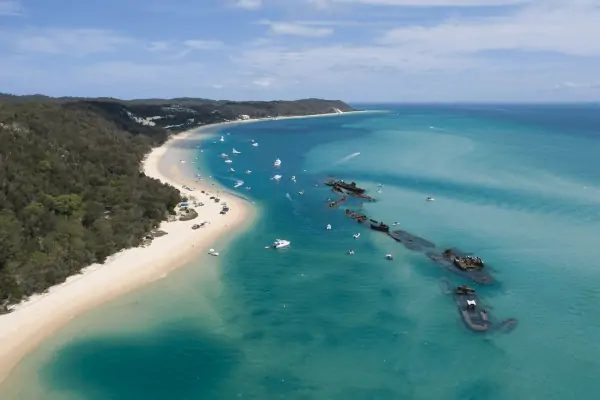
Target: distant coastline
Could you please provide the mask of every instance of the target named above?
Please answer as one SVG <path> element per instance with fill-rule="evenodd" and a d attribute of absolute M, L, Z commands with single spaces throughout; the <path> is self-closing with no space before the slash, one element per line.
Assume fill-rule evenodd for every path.
<path fill-rule="evenodd" d="M 182 195 L 193 196 L 204 203 L 200 217 L 191 221 L 163 222 L 159 228 L 169 234 L 154 239 L 149 246 L 126 249 L 112 256 L 103 264 L 93 264 L 42 294 L 35 295 L 14 306 L 11 313 L 0 316 L 0 357 L 0 383 L 8 377 L 10 372 L 26 354 L 32 351 L 47 338 L 67 324 L 75 317 L 91 309 L 166 276 L 170 272 L 189 263 L 204 253 L 224 234 L 241 233 L 243 227 L 248 227 L 257 212 L 251 204 L 230 193 L 216 182 L 197 181 L 187 172 L 182 171 L 181 164 L 172 160 L 168 169 L 162 167 L 162 162 L 175 155 L 179 144 L 186 139 L 202 140 L 212 135 L 205 130 L 232 125 L 282 119 L 293 119 L 338 116 L 342 115 L 379 112 L 375 110 L 364 110 L 310 115 L 260 118 L 231 121 L 204 125 L 184 132 L 172 134 L 169 140 L 149 153 L 143 163 L 142 168 L 146 175 L 178 188 L 183 186 L 194 187 L 192 191 L 182 191 Z M 220 198 L 228 203 L 231 209 L 227 216 L 220 215 L 221 205 L 213 202 L 200 192 L 219 193 Z M 194 231 L 190 226 L 204 220 L 212 221 L 207 227 Z"/>

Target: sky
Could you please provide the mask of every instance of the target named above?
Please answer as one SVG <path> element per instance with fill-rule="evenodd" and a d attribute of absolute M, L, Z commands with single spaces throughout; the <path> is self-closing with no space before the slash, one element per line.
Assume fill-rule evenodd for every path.
<path fill-rule="evenodd" d="M 0 0 L 0 92 L 19 94 L 39 93 L 54 96 L 104 96 L 122 98 L 154 98 L 193 97 L 239 100 L 265 100 L 316 97 L 358 102 L 535 101 L 594 101 L 600 99 L 600 0 Z"/>

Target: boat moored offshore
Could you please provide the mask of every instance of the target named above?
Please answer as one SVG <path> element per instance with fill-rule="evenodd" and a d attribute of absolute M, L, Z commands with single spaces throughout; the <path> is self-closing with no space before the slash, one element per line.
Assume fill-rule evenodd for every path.
<path fill-rule="evenodd" d="M 273 244 L 272 247 L 276 249 L 277 249 L 290 246 L 290 241 L 285 240 L 281 239 L 276 239 Z"/>

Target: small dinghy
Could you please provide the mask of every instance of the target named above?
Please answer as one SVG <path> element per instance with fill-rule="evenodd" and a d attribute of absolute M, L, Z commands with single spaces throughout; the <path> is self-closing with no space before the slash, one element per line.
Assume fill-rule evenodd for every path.
<path fill-rule="evenodd" d="M 300 195 L 304 195 L 305 192 L 303 191 L 299 191 L 298 194 Z"/>
<path fill-rule="evenodd" d="M 349 251 L 349 255 L 354 255 L 354 250 L 350 249 Z"/>
<path fill-rule="evenodd" d="M 291 177 L 291 181 L 296 182 L 296 178 L 297 177 L 293 176 Z"/>
<path fill-rule="evenodd" d="M 385 258 L 388 260 L 393 260 L 393 258 L 392 254 L 388 254 L 390 253 L 386 254 Z"/>
<path fill-rule="evenodd" d="M 426 201 L 435 201 L 435 198 L 431 197 L 427 197 Z"/>
<path fill-rule="evenodd" d="M 272 179 L 273 180 L 278 181 L 283 177 L 280 175 L 274 175 Z"/>
<path fill-rule="evenodd" d="M 396 226 L 399 225 L 399 222 L 394 222 L 393 221 L 392 226 Z"/>
<path fill-rule="evenodd" d="M 356 239 L 358 239 L 360 237 L 360 233 L 357 233 L 352 236 Z"/>
<path fill-rule="evenodd" d="M 331 224 L 327 224 L 326 228 L 327 230 L 331 230 L 332 228 Z"/>
<path fill-rule="evenodd" d="M 250 174 L 253 172 L 250 170 L 246 170 L 245 172 L 246 174 Z"/>
<path fill-rule="evenodd" d="M 214 256 L 218 256 L 219 254 L 216 250 L 211 248 L 211 250 L 210 248 L 208 254 Z"/>
<path fill-rule="evenodd" d="M 232 150 L 233 155 L 234 154 L 240 154 L 242 153 L 234 148 Z"/>
<path fill-rule="evenodd" d="M 257 142 L 253 142 L 255 143 L 252 143 L 253 148 L 254 147 L 258 147 L 258 143 Z"/>
<path fill-rule="evenodd" d="M 229 168 L 229 172 L 231 173 L 235 172 L 235 169 L 233 168 Z"/>

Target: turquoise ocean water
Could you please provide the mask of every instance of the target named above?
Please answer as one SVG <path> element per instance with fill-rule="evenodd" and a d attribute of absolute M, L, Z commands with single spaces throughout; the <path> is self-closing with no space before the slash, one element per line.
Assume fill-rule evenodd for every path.
<path fill-rule="evenodd" d="M 600 333 L 600 245 L 600 108 L 592 105 L 373 105 L 390 112 L 262 122 L 221 128 L 226 142 L 188 143 L 190 149 L 203 148 L 207 164 L 197 168 L 256 204 L 261 214 L 251 228 L 232 240 L 224 239 L 220 259 L 203 259 L 142 290 L 106 304 L 77 319 L 24 360 L 3 389 L 6 398 L 89 399 L 521 399 L 596 399 L 600 390 L 600 346 L 596 343 Z M 344 216 L 343 209 L 328 209 L 326 200 L 336 196 L 320 183 L 329 176 L 356 181 L 380 201 L 365 205 L 365 213 L 435 242 L 439 249 L 452 246 L 481 255 L 492 268 L 498 284 L 477 289 L 492 314 L 499 319 L 516 318 L 519 324 L 512 332 L 479 334 L 466 330 L 451 299 L 440 291 L 439 280 L 446 278 L 457 284 L 469 282 L 435 265 L 420 253 L 411 252 L 384 235 L 364 228 Z M 243 153 L 233 157 L 234 175 L 218 155 L 234 147 Z M 290 239 L 292 247 L 278 251 L 263 249 L 276 238 Z M 237 178 L 246 181 L 242 188 L 232 189 Z M 278 171 L 271 165 L 277 157 L 283 161 Z M 279 183 L 269 179 L 276 173 L 283 175 Z M 387 252 L 395 254 L 393 262 L 383 259 Z"/>

